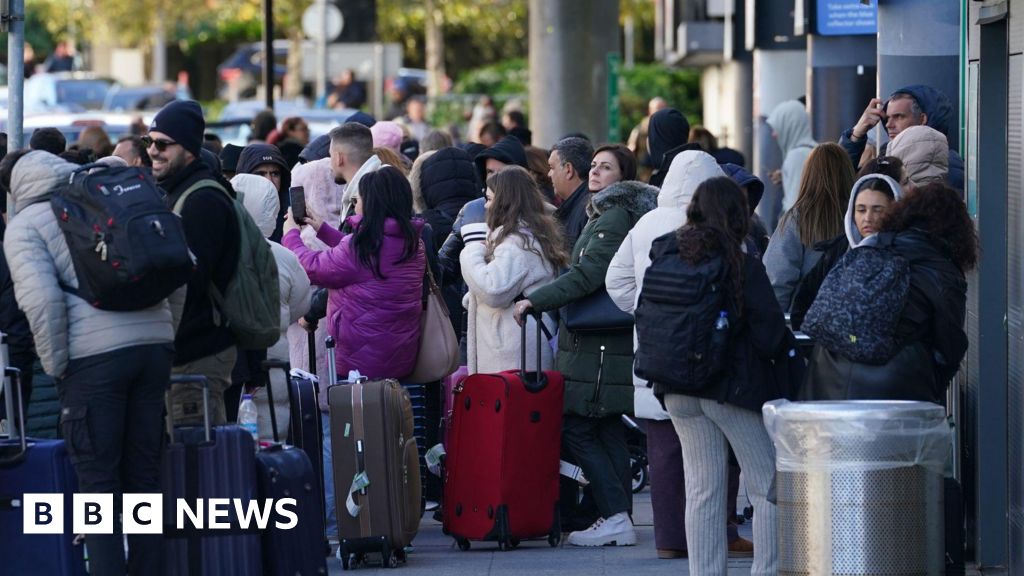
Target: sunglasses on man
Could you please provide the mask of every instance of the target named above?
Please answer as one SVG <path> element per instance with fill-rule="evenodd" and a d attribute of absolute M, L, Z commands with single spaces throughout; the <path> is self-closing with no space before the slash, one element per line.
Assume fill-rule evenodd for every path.
<path fill-rule="evenodd" d="M 178 144 L 174 141 L 165 139 L 155 139 L 148 135 L 139 138 L 147 150 L 151 146 L 155 146 L 157 150 L 162 153 L 169 147 Z"/>

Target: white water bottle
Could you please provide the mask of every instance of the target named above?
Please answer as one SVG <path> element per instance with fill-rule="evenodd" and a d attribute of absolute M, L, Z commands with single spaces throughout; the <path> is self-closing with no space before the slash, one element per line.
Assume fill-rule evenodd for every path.
<path fill-rule="evenodd" d="M 257 448 L 259 447 L 258 413 L 251 394 L 243 394 L 238 413 L 238 422 L 240 426 L 249 432 L 252 436 Z"/>

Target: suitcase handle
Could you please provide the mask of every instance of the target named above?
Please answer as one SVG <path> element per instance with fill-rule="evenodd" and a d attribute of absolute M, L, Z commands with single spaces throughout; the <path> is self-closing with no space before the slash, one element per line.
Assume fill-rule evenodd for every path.
<path fill-rule="evenodd" d="M 193 375 L 184 374 L 182 375 L 172 375 L 170 379 L 170 384 L 198 383 L 202 385 L 203 395 L 203 409 L 204 423 L 205 441 L 210 442 L 212 437 L 209 402 L 209 383 L 207 377 L 199 374 Z M 168 421 L 173 431 L 173 410 L 168 410 Z"/>
<path fill-rule="evenodd" d="M 8 423 L 8 437 L 13 441 L 16 433 L 19 440 L 19 451 L 12 456 L 0 459 L 0 465 L 9 465 L 18 463 L 23 459 L 27 451 L 27 439 L 25 433 L 26 426 L 23 402 L 22 402 L 20 370 L 14 367 L 4 367 L 3 390 L 7 409 Z"/>
<path fill-rule="evenodd" d="M 536 393 L 541 391 L 547 386 L 547 380 L 542 369 L 542 339 L 541 339 L 543 320 L 542 313 L 536 312 L 531 307 L 527 312 L 521 327 L 521 353 L 520 376 L 525 388 L 530 392 Z M 537 362 L 535 378 L 529 378 L 526 365 L 526 336 L 529 317 L 534 317 L 537 324 L 536 335 L 536 356 Z"/>
<path fill-rule="evenodd" d="M 281 443 L 277 424 L 276 409 L 273 396 L 272 385 L 270 374 L 270 369 L 279 369 L 283 371 L 285 375 L 285 381 L 289 392 L 289 407 L 292 403 L 291 392 L 290 386 L 287 386 L 288 380 L 290 377 L 290 363 L 286 361 L 272 360 L 266 360 L 262 362 L 262 366 L 265 372 L 267 385 L 266 385 L 268 401 L 270 408 L 270 415 L 273 438 L 275 443 Z"/>
<path fill-rule="evenodd" d="M 332 336 L 327 336 L 325 341 L 327 361 L 328 385 L 328 389 L 337 385 L 338 385 L 337 374 L 335 348 L 336 345 L 335 340 Z"/>

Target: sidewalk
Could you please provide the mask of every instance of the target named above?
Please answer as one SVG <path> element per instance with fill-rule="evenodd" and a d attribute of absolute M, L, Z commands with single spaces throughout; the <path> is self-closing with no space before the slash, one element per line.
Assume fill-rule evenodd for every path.
<path fill-rule="evenodd" d="M 529 575 L 534 576 L 569 574 L 599 575 L 604 574 L 619 575 L 636 573 L 679 576 L 688 574 L 687 560 L 657 560 L 654 543 L 652 513 L 649 490 L 634 496 L 634 519 L 639 543 L 633 547 L 579 548 L 568 546 L 550 548 L 545 540 L 523 542 L 518 549 L 506 552 L 499 552 L 494 542 L 473 542 L 471 550 L 464 552 L 459 550 L 452 539 L 442 533 L 440 524 L 432 519 L 430 514 L 425 515 L 407 565 L 399 567 L 398 573 L 372 564 L 356 568 L 356 574 L 399 574 L 403 576 L 428 576 Z M 751 559 L 737 559 L 729 561 L 729 576 L 749 576 Z M 338 559 L 332 558 L 328 560 L 329 575 L 344 574 Z M 740 525 L 740 534 L 746 538 L 751 539 L 751 522 Z"/>

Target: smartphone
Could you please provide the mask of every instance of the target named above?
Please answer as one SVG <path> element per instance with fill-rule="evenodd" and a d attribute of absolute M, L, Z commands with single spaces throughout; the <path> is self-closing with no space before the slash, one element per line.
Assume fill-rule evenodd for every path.
<path fill-rule="evenodd" d="M 300 225 L 305 225 L 306 209 L 304 191 L 304 187 L 299 186 L 289 188 L 290 204 L 293 218 L 296 223 Z"/>

